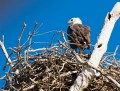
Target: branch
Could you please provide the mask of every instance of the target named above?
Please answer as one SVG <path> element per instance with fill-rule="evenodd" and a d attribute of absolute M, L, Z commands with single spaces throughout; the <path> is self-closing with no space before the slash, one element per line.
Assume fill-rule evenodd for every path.
<path fill-rule="evenodd" d="M 9 63 L 11 67 L 13 66 L 10 58 L 9 57 L 9 56 L 4 45 L 2 41 L 0 41 L 0 46 L 7 60 L 6 64 L 7 63 Z"/>
<path fill-rule="evenodd" d="M 80 63 L 85 64 L 86 62 L 80 58 L 78 54 L 73 50 L 71 49 L 72 54 L 75 55 L 76 58 Z M 58 41 L 59 43 L 67 49 L 69 49 L 66 45 L 59 40 Z"/>
<path fill-rule="evenodd" d="M 104 53 L 106 52 L 108 43 L 109 40 L 114 26 L 117 20 L 119 19 L 120 15 L 120 2 L 117 2 L 110 13 L 108 13 L 105 19 L 104 25 L 98 39 L 98 41 L 95 46 L 90 58 L 88 62 L 88 64 L 94 68 L 96 68 L 94 69 L 93 69 L 86 67 L 85 69 L 85 66 L 82 72 L 81 72 L 72 86 L 71 85 L 70 91 L 81 91 L 88 86 L 89 81 L 93 78 L 92 77 L 96 75 L 96 71 L 95 69 L 97 69 L 99 65 L 101 59 Z M 115 83 L 114 80 L 113 82 Z M 119 87 L 117 84 L 116 85 Z"/>
<path fill-rule="evenodd" d="M 26 27 L 26 23 L 24 23 L 23 28 L 18 40 L 21 40 L 22 35 Z"/>
<path fill-rule="evenodd" d="M 97 42 L 93 51 L 90 59 L 88 63 L 93 66 L 96 67 L 98 67 L 100 61 L 104 53 L 106 52 L 108 43 L 109 40 L 113 29 L 116 22 L 119 18 L 120 16 L 120 2 L 116 3 L 111 12 L 106 15 L 108 16 L 106 16 L 103 28 L 98 39 L 98 42 Z"/>

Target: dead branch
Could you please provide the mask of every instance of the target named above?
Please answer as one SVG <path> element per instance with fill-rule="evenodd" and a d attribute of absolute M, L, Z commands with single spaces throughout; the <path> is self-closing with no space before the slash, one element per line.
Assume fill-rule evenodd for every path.
<path fill-rule="evenodd" d="M 6 58 L 6 65 L 8 63 L 12 68 L 13 65 L 10 58 L 9 57 L 5 47 L 2 41 L 0 41 L 0 46 Z"/>

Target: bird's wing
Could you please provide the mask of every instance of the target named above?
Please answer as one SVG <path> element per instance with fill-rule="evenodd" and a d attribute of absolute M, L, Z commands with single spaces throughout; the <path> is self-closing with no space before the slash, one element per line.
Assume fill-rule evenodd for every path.
<path fill-rule="evenodd" d="M 75 39 L 72 39 L 76 42 L 74 43 L 80 44 L 78 36 L 79 32 L 78 34 L 77 27 L 73 26 L 70 26 L 70 28 L 72 32 L 72 37 Z M 79 36 L 80 36 L 81 35 L 79 35 Z"/>
<path fill-rule="evenodd" d="M 79 23 L 78 32 L 79 30 L 78 34 L 81 36 L 82 34 L 82 36 L 87 43 L 90 43 L 90 28 L 86 26 L 80 25 Z"/>
<path fill-rule="evenodd" d="M 90 28 L 87 26 L 85 26 L 81 24 L 78 24 L 70 26 L 70 28 L 72 32 L 72 36 L 76 42 L 76 43 L 80 44 L 80 42 L 87 42 L 85 43 L 90 44 Z"/>

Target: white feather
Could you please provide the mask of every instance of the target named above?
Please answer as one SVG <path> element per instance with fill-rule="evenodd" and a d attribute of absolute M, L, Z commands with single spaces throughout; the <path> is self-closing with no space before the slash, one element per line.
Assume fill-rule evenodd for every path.
<path fill-rule="evenodd" d="M 81 19 L 77 17 L 78 18 L 71 18 L 67 23 L 71 25 L 78 24 L 82 24 L 82 23 Z"/>

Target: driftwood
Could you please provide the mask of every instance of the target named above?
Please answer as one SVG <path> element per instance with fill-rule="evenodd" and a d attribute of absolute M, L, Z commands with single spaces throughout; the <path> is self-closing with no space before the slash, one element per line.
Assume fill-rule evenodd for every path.
<path fill-rule="evenodd" d="M 22 35 L 23 35 L 26 28 L 27 27 L 25 23 L 24 23 L 22 31 L 18 39 L 18 45 L 17 47 L 9 48 L 10 51 L 11 49 L 11 54 L 8 54 L 6 49 L 4 45 L 4 36 L 0 42 L 0 45 L 6 58 L 6 63 L 4 67 L 4 70 L 9 65 L 9 69 L 4 76 L 0 78 L 0 80 L 4 79 L 6 80 L 5 84 L 1 90 L 2 91 L 78 91 L 82 90 L 89 91 L 119 91 L 120 89 L 120 59 L 116 59 L 115 56 L 117 55 L 117 51 L 119 47 L 118 45 L 113 53 L 108 53 L 106 52 L 107 46 L 108 41 L 113 28 L 116 21 L 120 16 L 120 3 L 118 2 L 110 13 L 108 13 L 106 19 L 105 18 L 105 23 L 97 43 L 92 53 L 90 58 L 81 55 L 70 48 L 69 47 L 69 42 L 66 40 L 65 35 L 66 33 L 62 31 L 51 31 L 43 34 L 54 32 L 61 33 L 64 41 L 60 41 L 59 39 L 57 44 L 53 44 L 48 48 L 32 48 L 32 45 L 34 45 L 41 42 L 34 42 L 33 39 L 34 36 L 41 36 L 42 34 L 37 34 L 37 29 L 38 23 L 35 24 L 34 29 L 29 35 L 26 41 L 22 44 L 21 43 Z M 110 33 L 106 36 L 106 40 L 102 41 L 101 40 L 104 36 L 106 32 Z M 17 54 L 16 55 L 13 59 L 12 56 L 13 54 Z M 98 52 L 102 52 L 100 56 Z M 107 32 L 106 30 L 106 26 L 107 28 Z"/>

